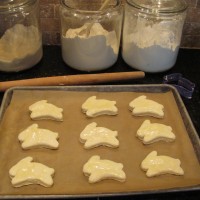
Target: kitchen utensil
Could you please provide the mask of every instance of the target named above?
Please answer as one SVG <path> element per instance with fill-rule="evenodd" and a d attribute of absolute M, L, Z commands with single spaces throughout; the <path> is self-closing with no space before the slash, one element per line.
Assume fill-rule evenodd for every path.
<path fill-rule="evenodd" d="M 4 91 L 8 89 L 9 88 L 16 86 L 45 86 L 66 85 L 76 85 L 93 84 L 100 83 L 117 81 L 135 79 L 144 78 L 145 74 L 144 72 L 140 71 L 135 71 L 133 72 L 128 72 L 108 73 L 91 74 L 75 75 L 68 75 L 62 76 L 44 77 L 38 78 L 19 80 L 0 82 L 0 91 Z"/>

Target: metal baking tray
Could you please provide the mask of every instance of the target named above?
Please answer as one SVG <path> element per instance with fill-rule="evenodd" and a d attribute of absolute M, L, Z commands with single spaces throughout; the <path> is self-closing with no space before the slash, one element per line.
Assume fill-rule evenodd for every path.
<path fill-rule="evenodd" d="M 115 95 L 126 93 L 136 93 L 140 94 L 144 93 L 151 94 L 163 94 L 170 91 L 172 94 L 184 125 L 186 129 L 188 135 L 199 164 L 200 160 L 200 144 L 199 137 L 194 127 L 187 111 L 177 90 L 172 86 L 165 84 L 152 84 L 150 85 L 115 85 L 81 86 L 56 86 L 52 87 L 48 86 L 42 87 L 15 87 L 10 89 L 5 92 L 2 103 L 0 111 L 0 122 L 2 122 L 5 113 L 10 104 L 13 97 L 14 92 L 20 91 L 24 92 L 39 91 L 45 92 L 49 91 L 56 92 L 68 92 L 92 94 L 100 93 L 112 93 Z M 36 199 L 59 198 L 71 198 L 94 197 L 119 196 L 128 195 L 137 195 L 165 193 L 179 192 L 188 191 L 193 191 L 200 190 L 200 182 L 198 185 L 190 186 L 165 188 L 159 189 L 138 189 L 131 191 L 131 190 L 123 192 L 124 191 L 111 191 L 91 193 L 89 192 L 65 193 L 63 192 L 59 194 L 51 194 L 51 192 L 44 194 L 35 194 L 34 191 L 30 194 L 11 193 L 7 194 L 0 194 L 0 198 L 5 199 L 18 199 L 25 198 Z M 0 134 L 1 140 L 5 140 L 1 136 L 1 131 Z M 0 182 L 0 187 L 4 183 Z M 26 186 L 27 189 L 30 186 Z M 53 98 L 57 98 L 56 96 Z M 0 166 L 1 169 L 1 163 Z M 84 179 L 87 180 L 87 178 Z"/>

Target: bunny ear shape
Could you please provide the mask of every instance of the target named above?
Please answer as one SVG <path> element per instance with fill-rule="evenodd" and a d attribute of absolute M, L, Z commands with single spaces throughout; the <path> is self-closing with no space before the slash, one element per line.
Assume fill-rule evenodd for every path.
<path fill-rule="evenodd" d="M 183 170 L 180 166 L 181 163 L 179 159 L 177 159 L 167 156 L 163 156 L 165 155 L 158 156 L 156 151 L 152 151 L 152 152 L 148 154 L 141 164 L 141 168 L 145 171 L 146 171 L 146 175 L 147 177 L 151 177 L 160 175 L 165 174 L 180 175 L 184 175 L 184 171 Z"/>
<path fill-rule="evenodd" d="M 94 183 L 107 179 L 111 179 L 119 181 L 124 182 L 126 178 L 126 175 L 123 170 L 123 164 L 114 162 L 115 161 L 107 160 L 102 160 L 101 161 L 100 156 L 96 155 L 94 157 L 93 155 L 83 167 L 83 173 L 87 176 L 89 176 L 89 183 Z"/>
<path fill-rule="evenodd" d="M 57 149 L 59 145 L 58 140 L 57 142 L 58 137 L 59 137 L 57 132 L 54 132 L 47 129 L 42 129 L 38 128 L 38 124 L 33 124 L 27 128 L 18 135 L 18 138 L 21 143 L 22 143 L 21 145 L 23 149 L 40 148 Z"/>
<path fill-rule="evenodd" d="M 137 131 L 136 136 L 143 141 L 144 144 L 150 144 L 159 141 L 163 141 L 170 142 L 174 141 L 176 137 L 172 130 L 171 126 L 169 126 L 159 123 L 151 123 L 150 120 L 145 120 Z"/>
<path fill-rule="evenodd" d="M 155 101 L 147 99 L 147 97 L 143 95 L 136 98 L 132 101 L 129 103 L 129 107 L 132 112 L 133 115 L 136 116 L 151 116 L 157 118 L 163 118 L 164 116 L 164 107 L 163 105 L 158 103 Z"/>
<path fill-rule="evenodd" d="M 11 168 L 9 172 L 11 179 L 12 179 L 11 182 L 14 187 L 19 187 L 27 185 L 36 184 L 38 184 L 45 187 L 50 187 L 53 185 L 53 181 L 52 177 L 54 174 L 55 170 L 52 168 L 50 168 L 40 163 L 33 162 L 32 163 L 33 159 L 32 157 L 26 157 L 18 162 L 18 163 Z"/>
<path fill-rule="evenodd" d="M 30 115 L 31 119 L 35 120 L 42 119 L 49 119 L 59 121 L 63 121 L 63 109 L 56 106 L 52 104 L 48 103 L 47 104 L 47 100 L 42 100 L 35 103 L 30 106 L 29 105 L 29 110 L 31 113 Z"/>
<path fill-rule="evenodd" d="M 117 138 L 118 132 L 117 131 L 113 131 L 107 128 L 103 127 L 97 127 L 97 125 L 94 121 L 93 123 L 88 124 L 80 134 L 80 142 L 85 143 L 84 146 L 85 149 L 89 149 L 103 145 L 108 147 L 115 148 L 119 146 L 119 142 Z"/>
<path fill-rule="evenodd" d="M 94 117 L 102 115 L 117 115 L 118 111 L 117 107 L 114 105 L 116 105 L 116 101 L 112 101 L 104 99 L 96 99 L 96 96 L 90 96 L 82 105 L 82 110 L 84 114 L 85 112 L 88 117 Z"/>

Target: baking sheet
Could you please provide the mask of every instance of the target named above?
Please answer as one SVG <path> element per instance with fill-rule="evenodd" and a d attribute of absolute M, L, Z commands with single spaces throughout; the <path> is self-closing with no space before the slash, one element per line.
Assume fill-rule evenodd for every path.
<path fill-rule="evenodd" d="M 16 198 L 21 195 L 28 198 L 35 196 L 40 198 L 50 196 L 63 197 L 104 196 L 110 194 L 114 195 L 133 194 L 142 194 L 156 192 L 168 191 L 195 190 L 200 188 L 199 144 L 198 137 L 182 102 L 179 96 L 174 88 L 166 85 L 138 85 L 136 86 L 99 86 L 43 87 L 13 88 L 6 93 L 2 104 L 0 117 L 1 121 L 0 128 L 0 197 L 11 197 Z M 31 185 L 19 188 L 12 187 L 8 173 L 9 169 L 21 159 L 27 156 L 32 156 L 34 161 L 42 163 L 55 169 L 54 184 L 52 188 L 47 188 L 37 185 Z M 93 184 L 88 184 L 88 177 L 84 176 L 82 169 L 83 166 L 92 155 L 99 155 L 103 159 L 109 159 L 114 161 L 123 163 L 125 172 L 127 177 L 126 182 L 123 183 L 112 180 L 106 180 Z M 59 133 L 59 150 L 54 150 L 44 149 L 22 150 L 19 142 L 17 138 L 18 134 L 33 123 L 37 123 L 40 128 L 46 128 Z M 147 154 L 154 150 L 158 151 L 158 155 L 167 155 L 181 160 L 181 166 L 184 170 L 185 176 L 164 175 L 151 178 L 147 178 L 144 171 L 140 170 L 140 164 Z M 120 143 L 119 148 L 113 149 L 106 147 L 98 147 L 94 149 L 85 150 L 79 140 L 80 133 L 90 122 L 97 122 L 98 126 L 103 126 L 113 130 L 117 130 Z M 176 141 L 171 143 L 159 142 L 145 146 L 135 135 L 137 130 L 145 119 L 150 119 L 151 122 L 163 123 L 171 126 L 176 136 Z M 133 117 L 128 107 L 129 102 L 141 95 L 145 95 L 150 99 L 154 100 L 164 105 L 165 111 L 164 119 L 158 119 L 151 117 Z M 81 106 L 84 101 L 92 95 L 102 99 L 116 100 L 119 113 L 117 116 L 101 116 L 93 118 L 88 118 L 81 111 Z M 32 121 L 29 116 L 28 107 L 35 102 L 44 99 L 57 106 L 64 109 L 64 122 L 57 122 L 49 120 L 42 120 Z"/>

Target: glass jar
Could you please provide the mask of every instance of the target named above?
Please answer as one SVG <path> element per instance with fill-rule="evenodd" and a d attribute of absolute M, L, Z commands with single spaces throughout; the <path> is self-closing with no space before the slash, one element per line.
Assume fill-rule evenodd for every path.
<path fill-rule="evenodd" d="M 165 71 L 173 67 L 176 61 L 181 39 L 182 34 L 182 30 L 186 15 L 187 3 L 183 0 L 126 0 L 124 22 L 123 33 L 122 52 L 122 56 L 125 62 L 132 67 L 136 69 L 142 70 L 146 72 L 160 72 Z"/>
<path fill-rule="evenodd" d="M 16 72 L 24 70 L 29 68 L 33 66 L 39 62 L 42 57 L 43 52 L 42 49 L 42 42 L 41 31 L 39 25 L 39 9 L 37 0 L 1 0 L 0 3 L 0 71 L 9 72 Z"/>
<path fill-rule="evenodd" d="M 61 37 L 62 57 L 65 63 L 69 66 L 75 69 L 83 71 L 96 71 L 105 69 L 113 65 L 116 61 L 118 57 L 119 47 L 121 34 L 122 18 L 123 12 L 120 0 L 110 0 L 108 5 L 104 8 L 101 8 L 103 1 L 95 0 L 89 0 L 91 1 L 83 0 L 61 0 L 60 12 L 61 26 Z"/>

